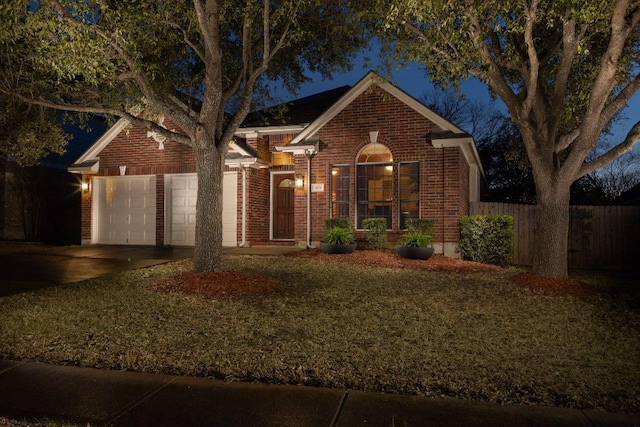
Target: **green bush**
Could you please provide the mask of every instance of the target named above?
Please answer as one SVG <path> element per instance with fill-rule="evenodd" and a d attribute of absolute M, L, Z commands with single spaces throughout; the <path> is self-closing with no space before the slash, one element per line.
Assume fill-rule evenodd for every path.
<path fill-rule="evenodd" d="M 330 244 L 338 245 L 349 244 L 353 242 L 353 233 L 350 229 L 341 227 L 333 227 L 326 230 L 324 238 L 324 242 Z"/>
<path fill-rule="evenodd" d="M 462 217 L 460 222 L 461 226 L 460 250 L 463 259 L 502 266 L 507 266 L 511 262 L 513 243 L 513 217 L 506 215 L 475 215 L 471 216 Z"/>
<path fill-rule="evenodd" d="M 419 232 L 428 235 L 432 237 L 433 235 L 433 220 L 425 218 L 410 218 L 406 220 L 406 226 L 409 233 L 415 232 Z"/>
<path fill-rule="evenodd" d="M 388 238 L 387 231 L 387 222 L 385 218 L 369 218 L 362 221 L 362 226 L 366 231 L 366 239 L 371 248 L 380 250 L 386 247 Z"/>
<path fill-rule="evenodd" d="M 336 217 L 334 218 L 330 218 L 325 221 L 326 229 L 328 230 L 336 227 L 348 229 L 353 232 L 355 230 L 352 222 L 349 217 Z"/>
<path fill-rule="evenodd" d="M 400 242 L 403 246 L 416 247 L 427 247 L 431 245 L 432 241 L 432 235 L 424 233 L 420 231 L 410 231 L 401 236 Z"/>

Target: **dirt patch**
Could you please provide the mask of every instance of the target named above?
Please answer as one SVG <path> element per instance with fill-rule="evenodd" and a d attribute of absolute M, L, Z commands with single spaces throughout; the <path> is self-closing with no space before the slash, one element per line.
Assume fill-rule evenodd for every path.
<path fill-rule="evenodd" d="M 209 297 L 229 296 L 234 297 L 267 293 L 279 287 L 280 283 L 274 279 L 263 275 L 230 271 L 203 273 L 184 272 L 149 283 L 150 288 L 163 292 L 172 292 Z M 429 271 L 440 271 L 462 273 L 505 271 L 501 267 L 475 262 L 435 255 L 426 260 L 408 260 L 390 252 L 370 250 L 358 250 L 350 254 L 328 255 L 317 249 L 310 249 L 285 255 L 289 257 L 317 260 L 324 263 L 337 263 L 384 268 L 415 269 Z M 598 291 L 586 283 L 575 279 L 552 279 L 524 272 L 511 275 L 511 280 L 522 288 L 544 295 L 568 295 L 582 297 L 601 295 Z"/>

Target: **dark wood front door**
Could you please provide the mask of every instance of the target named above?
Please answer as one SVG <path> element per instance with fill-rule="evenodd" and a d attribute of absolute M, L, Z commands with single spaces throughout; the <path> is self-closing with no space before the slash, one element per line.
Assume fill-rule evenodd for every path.
<path fill-rule="evenodd" d="M 273 238 L 280 240 L 294 239 L 294 214 L 295 210 L 294 201 L 294 189 L 295 183 L 293 174 L 283 174 L 281 175 L 274 175 L 274 186 L 273 190 L 274 198 L 274 208 Z"/>

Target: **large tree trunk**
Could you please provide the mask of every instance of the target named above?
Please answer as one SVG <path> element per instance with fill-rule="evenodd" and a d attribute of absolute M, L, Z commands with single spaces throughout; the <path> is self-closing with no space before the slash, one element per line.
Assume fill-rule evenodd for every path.
<path fill-rule="evenodd" d="M 224 162 L 224 157 L 212 141 L 197 140 L 194 147 L 198 183 L 196 213 L 196 226 L 194 260 L 194 272 L 209 272 L 221 270 L 222 252 L 222 213 Z"/>
<path fill-rule="evenodd" d="M 535 225 L 533 268 L 533 272 L 538 275 L 556 278 L 566 278 L 568 274 L 568 249 L 569 213 L 569 189 L 558 183 L 554 183 L 550 187 L 542 188 L 537 188 L 537 207 Z"/>

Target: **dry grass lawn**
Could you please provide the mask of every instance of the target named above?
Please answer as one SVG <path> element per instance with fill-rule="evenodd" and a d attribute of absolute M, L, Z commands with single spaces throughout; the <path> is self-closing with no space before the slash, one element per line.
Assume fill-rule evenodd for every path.
<path fill-rule="evenodd" d="M 434 268 L 432 264 L 408 265 L 329 258 L 308 253 L 293 257 L 226 256 L 225 274 L 202 277 L 189 274 L 190 260 L 178 262 L 0 299 L 0 358 L 31 359 L 54 363 L 172 374 L 204 376 L 230 380 L 309 385 L 471 399 L 503 403 L 522 403 L 633 412 L 640 411 L 640 308 L 627 293 L 613 297 L 586 292 L 570 295 L 546 295 L 538 289 L 524 289 L 511 280 L 516 271 L 478 266 L 472 269 Z"/>

